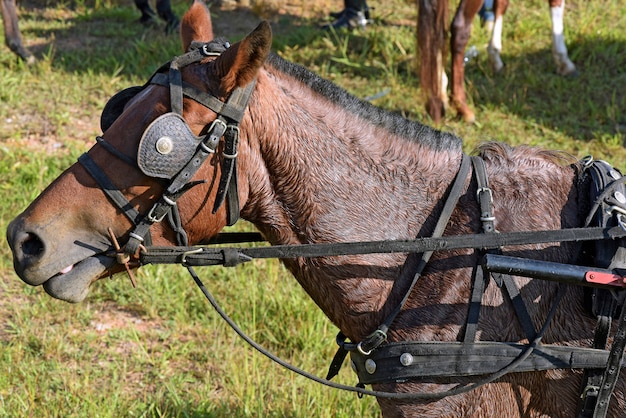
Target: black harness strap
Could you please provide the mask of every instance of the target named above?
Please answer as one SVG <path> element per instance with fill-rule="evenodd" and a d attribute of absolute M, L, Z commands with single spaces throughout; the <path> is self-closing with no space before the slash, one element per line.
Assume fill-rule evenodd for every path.
<path fill-rule="evenodd" d="M 212 213 L 216 213 L 218 209 L 223 203 L 227 195 L 230 196 L 229 203 L 227 210 L 228 216 L 228 224 L 233 225 L 236 221 L 238 217 L 239 211 L 238 199 L 232 195 L 237 193 L 236 166 L 237 150 L 240 132 L 237 125 L 229 124 L 224 135 L 225 143 L 225 147 L 222 156 L 224 159 L 222 166 L 222 173 L 218 187 L 217 194 Z M 252 92 L 256 83 L 253 81 L 247 85 L 244 89 L 238 89 L 232 94 L 228 102 L 231 108 L 240 109 L 241 115 L 238 115 L 238 122 L 242 117 Z"/>
<path fill-rule="evenodd" d="M 472 159 L 475 176 L 477 180 L 477 190 L 476 195 L 480 208 L 482 227 L 484 234 L 499 233 L 495 228 L 495 217 L 493 213 L 493 196 L 489 184 L 484 160 L 475 155 Z M 475 341 L 480 309 L 484 292 L 490 273 L 485 274 L 482 265 L 476 265 L 473 270 L 473 287 L 468 310 L 468 317 L 465 331 L 464 342 L 470 342 Z M 517 318 L 527 337 L 528 341 L 533 341 L 536 337 L 536 332 L 531 318 L 517 286 L 511 275 L 495 273 L 494 279 L 508 296 L 511 301 L 516 312 Z M 488 252 L 498 254 L 502 252 L 498 249 L 492 249 Z M 477 251 L 482 257 L 486 252 L 477 248 Z"/>
<path fill-rule="evenodd" d="M 357 369 L 360 383 L 367 385 L 381 383 L 399 382 L 410 379 L 422 382 L 442 382 L 442 378 L 448 378 L 452 382 L 452 378 L 493 374 L 498 372 L 520 358 L 521 360 L 512 372 L 526 372 L 559 369 L 580 369 L 592 367 L 603 367 L 609 358 L 608 351 L 589 348 L 538 344 L 528 356 L 522 357 L 529 348 L 528 344 L 505 342 L 431 342 L 409 341 L 408 342 L 390 343 L 366 357 L 357 352 L 351 352 L 350 356 Z M 367 369 L 368 361 L 371 366 Z"/>
<path fill-rule="evenodd" d="M 488 185 L 488 180 L 484 160 L 479 157 L 473 156 L 471 159 L 477 183 L 477 189 L 476 196 L 480 209 L 480 218 L 482 222 L 483 233 L 495 233 L 495 219 L 492 208 L 492 192 Z M 485 273 L 481 265 L 477 264 L 473 269 L 472 274 L 472 292 L 470 298 L 464 337 L 464 342 L 469 343 L 475 341 L 483 295 L 488 283 L 489 275 Z M 479 254 L 480 259 L 485 251 L 480 249 L 475 249 L 475 252 Z"/>
<path fill-rule="evenodd" d="M 245 112 L 245 107 L 243 108 L 231 102 L 224 102 L 212 95 L 198 89 L 192 85 L 183 81 L 182 84 L 182 91 L 184 96 L 202 104 L 216 113 L 234 121 L 239 121 L 242 119 Z M 170 78 L 168 74 L 164 73 L 155 73 L 150 79 L 149 84 L 159 85 L 167 88 L 170 84 Z"/>
<path fill-rule="evenodd" d="M 391 313 L 379 327 L 362 341 L 358 343 L 351 343 L 347 342 L 344 335 L 340 332 L 337 337 L 337 341 L 339 345 L 338 350 L 331 363 L 327 376 L 327 380 L 332 379 L 338 372 L 348 352 L 357 350 L 366 356 L 386 341 L 389 328 L 406 303 L 423 270 L 428 262 L 434 251 L 426 251 L 422 255 L 411 283 L 405 293 L 401 301 Z M 463 191 L 470 168 L 470 160 L 467 155 L 462 154 L 460 167 L 452 184 L 446 201 L 432 235 L 434 237 L 438 237 L 442 236 L 452 214 Z"/>
<path fill-rule="evenodd" d="M 133 225 L 137 225 L 140 221 L 142 217 L 120 190 L 112 182 L 89 155 L 90 154 L 85 153 L 80 156 L 78 160 L 81 164 L 97 183 L 101 189 L 111 200 L 126 216 L 132 223 Z M 149 234 L 145 234 L 143 241 L 145 241 L 147 245 L 151 245 L 151 238 Z"/>
<path fill-rule="evenodd" d="M 393 253 L 421 253 L 425 251 L 445 251 L 459 249 L 484 248 L 484 249 L 511 246 L 565 242 L 577 242 L 618 239 L 626 236 L 626 230 L 620 227 L 605 228 L 601 227 L 590 227 L 555 230 L 511 232 L 503 232 L 496 234 L 471 234 L 450 236 L 419 238 L 413 241 L 397 240 L 287 245 L 248 247 L 232 247 L 228 249 L 237 251 L 241 264 L 254 259 L 320 257 L 343 255 L 380 254 Z M 142 264 L 180 264 L 181 256 L 186 253 L 187 264 L 197 266 L 224 265 L 221 255 L 224 248 L 204 247 L 151 247 L 139 256 Z M 584 283 L 575 279 L 575 284 L 596 287 L 595 283 Z M 242 242 L 233 236 L 229 236 L 228 242 Z M 194 254 L 189 254 L 189 250 L 194 250 Z M 586 270 L 599 270 L 590 267 Z M 615 287 L 618 284 L 607 286 Z M 546 281 L 551 277 L 545 277 Z"/>
<path fill-rule="evenodd" d="M 501 276 L 504 284 L 504 288 L 510 299 L 516 312 L 516 316 L 529 342 L 535 339 L 536 333 L 533 323 L 526 306 L 523 300 L 518 287 L 516 283 L 514 282 L 513 277 L 507 274 L 502 274 Z"/>
<path fill-rule="evenodd" d="M 597 398 L 595 410 L 593 416 L 595 418 L 604 418 L 607 414 L 611 396 L 616 385 L 621 368 L 624 366 L 623 362 L 624 350 L 626 346 L 626 305 L 622 305 L 621 313 L 618 321 L 618 325 L 611 348 L 608 361 L 605 368 Z"/>
<path fill-rule="evenodd" d="M 199 62 L 211 55 L 218 55 L 226 49 L 226 45 L 223 46 L 218 43 L 194 44 L 189 52 L 173 59 L 170 64 L 169 83 L 171 107 L 172 111 L 182 116 L 183 108 L 183 85 L 182 76 L 180 69 L 193 63 Z"/>

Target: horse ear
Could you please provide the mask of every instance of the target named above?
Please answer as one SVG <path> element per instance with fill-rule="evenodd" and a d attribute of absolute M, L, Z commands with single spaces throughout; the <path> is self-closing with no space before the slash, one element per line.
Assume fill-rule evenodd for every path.
<path fill-rule="evenodd" d="M 201 0 L 194 0 L 191 6 L 184 15 L 181 21 L 180 29 L 183 51 L 188 51 L 192 41 L 207 42 L 211 41 L 214 38 L 210 13 L 205 3 Z"/>
<path fill-rule="evenodd" d="M 217 75 L 221 80 L 221 87 L 225 93 L 231 91 L 236 88 L 245 86 L 255 78 L 258 71 L 264 63 L 271 49 L 272 33 L 270 25 L 267 21 L 263 21 L 248 35 L 244 39 L 228 48 L 215 62 Z"/>

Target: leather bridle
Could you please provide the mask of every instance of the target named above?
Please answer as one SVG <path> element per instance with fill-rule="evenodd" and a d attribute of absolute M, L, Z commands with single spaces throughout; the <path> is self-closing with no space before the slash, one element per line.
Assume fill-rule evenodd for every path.
<path fill-rule="evenodd" d="M 189 52 L 174 59 L 160 68 L 143 87 L 153 84 L 169 87 L 171 102 L 171 114 L 178 115 L 186 127 L 186 123 L 182 118 L 183 96 L 190 98 L 216 113 L 217 117 L 211 124 L 204 135 L 197 137 L 198 143 L 195 151 L 187 161 L 182 162 L 180 170 L 169 179 L 169 183 L 160 198 L 145 215 L 140 215 L 134 207 L 97 164 L 86 152 L 78 160 L 109 198 L 126 216 L 135 225 L 123 250 L 124 255 L 136 256 L 142 245 L 151 245 L 150 229 L 153 224 L 158 223 L 167 218 L 176 235 L 177 245 L 187 245 L 187 235 L 184 230 L 176 202 L 187 190 L 204 181 L 196 182 L 191 180 L 207 158 L 215 152 L 223 136 L 224 146 L 222 153 L 223 163 L 213 210 L 214 214 L 226 200 L 228 225 L 234 224 L 239 216 L 239 203 L 237 189 L 236 160 L 239 137 L 239 124 L 242 118 L 255 85 L 255 81 L 250 82 L 247 86 L 235 89 L 226 101 L 222 101 L 190 84 L 183 82 L 180 69 L 191 64 L 198 63 L 211 56 L 218 56 L 229 47 L 227 42 L 214 41 L 206 43 L 193 43 Z M 99 137 L 98 142 L 105 150 L 131 165 L 141 168 L 137 161 L 121 152 Z M 167 139 L 176 142 L 176 137 Z M 169 67 L 169 72 L 162 71 Z"/>

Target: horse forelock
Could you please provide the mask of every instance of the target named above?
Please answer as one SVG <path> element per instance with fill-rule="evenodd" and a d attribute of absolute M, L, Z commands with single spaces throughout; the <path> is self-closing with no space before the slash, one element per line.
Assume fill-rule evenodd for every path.
<path fill-rule="evenodd" d="M 266 61 L 270 66 L 292 77 L 308 87 L 316 93 L 336 104 L 343 109 L 354 114 L 360 118 L 395 135 L 412 141 L 416 141 L 437 151 L 462 151 L 462 140 L 453 134 L 440 131 L 418 122 L 408 120 L 400 115 L 380 108 L 349 93 L 344 89 L 316 74 L 303 66 L 285 60 L 276 54 L 272 52 Z"/>

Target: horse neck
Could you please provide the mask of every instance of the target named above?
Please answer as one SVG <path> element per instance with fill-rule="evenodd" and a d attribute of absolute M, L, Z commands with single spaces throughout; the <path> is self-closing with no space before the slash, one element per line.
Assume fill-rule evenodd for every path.
<path fill-rule="evenodd" d="M 402 211 L 412 219 L 435 205 L 455 175 L 461 159 L 460 143 L 454 138 L 420 125 L 426 136 L 443 137 L 455 146 L 451 149 L 442 149 L 441 138 L 431 139 L 438 144 L 420 142 L 420 138 L 407 138 L 390 131 L 382 123 L 378 124 L 314 91 L 300 81 L 269 67 L 270 71 L 259 76 L 257 92 L 250 107 L 250 118 L 245 120 L 241 130 L 248 133 L 249 154 L 245 163 L 250 192 L 243 216 L 269 234 L 273 244 L 279 244 L 358 239 L 370 239 L 379 232 L 372 230 L 368 220 L 380 225 L 395 214 L 394 224 L 403 223 Z M 355 220 L 346 226 L 342 218 Z M 387 231 L 404 229 L 391 226 Z M 368 225 L 359 230 L 360 223 Z M 408 125 L 417 125 L 403 120 Z"/>
<path fill-rule="evenodd" d="M 247 194 L 241 217 L 255 224 L 272 244 L 285 244 L 360 241 L 416 238 L 458 170 L 461 155 L 460 144 L 454 138 L 385 114 L 371 107 L 375 117 L 389 116 L 392 121 L 376 123 L 359 113 L 358 104 L 347 110 L 345 102 L 337 102 L 313 90 L 301 81 L 270 66 L 259 75 L 255 94 L 251 101 L 247 118 L 242 123 L 242 135 L 244 139 L 240 153 L 240 176 Z M 362 256 L 286 261 L 286 265 L 306 290 L 334 322 L 345 330 L 352 325 L 340 323 L 349 310 L 353 316 L 379 311 L 404 260 L 401 255 Z M 428 141 L 403 137 L 398 132 L 421 132 Z M 372 326 L 362 317 L 358 320 L 367 330 Z M 408 125 L 390 129 L 394 121 Z M 447 141 L 454 145 L 447 151 Z"/>

